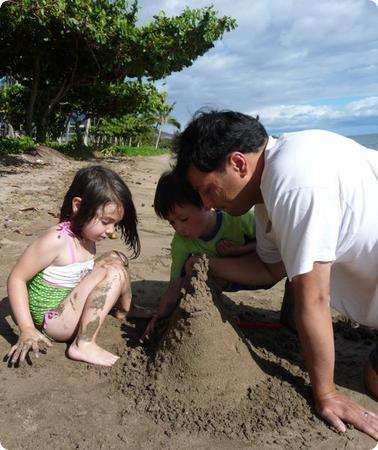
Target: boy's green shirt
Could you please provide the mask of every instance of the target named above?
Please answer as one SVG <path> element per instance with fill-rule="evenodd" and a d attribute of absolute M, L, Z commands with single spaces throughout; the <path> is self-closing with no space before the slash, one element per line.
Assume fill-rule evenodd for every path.
<path fill-rule="evenodd" d="M 254 239 L 256 231 L 255 226 L 255 220 L 253 212 L 249 211 L 241 216 L 231 216 L 223 211 L 217 211 L 217 226 L 212 235 L 205 238 L 191 239 L 181 236 L 176 232 L 171 243 L 171 255 L 172 259 L 170 279 L 172 280 L 181 277 L 185 263 L 190 256 L 195 255 L 199 256 L 203 254 L 210 256 L 218 256 L 216 249 L 217 243 L 222 240 L 231 240 L 239 244 L 244 244 Z"/>

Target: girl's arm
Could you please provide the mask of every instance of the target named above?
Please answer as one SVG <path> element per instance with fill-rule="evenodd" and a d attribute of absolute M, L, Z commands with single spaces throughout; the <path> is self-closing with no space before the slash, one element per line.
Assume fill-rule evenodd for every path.
<path fill-rule="evenodd" d="M 20 336 L 17 344 L 12 347 L 8 355 L 13 363 L 18 360 L 23 361 L 28 351 L 32 348 L 37 357 L 38 354 L 38 341 L 44 341 L 46 345 L 51 346 L 50 341 L 41 333 L 35 328 L 30 311 L 29 306 L 27 286 L 27 282 L 32 279 L 35 275 L 53 262 L 62 250 L 65 243 L 56 230 L 49 230 L 43 235 L 35 240 L 25 251 L 19 259 L 9 275 L 7 285 L 9 302 L 16 322 L 20 330 Z"/>

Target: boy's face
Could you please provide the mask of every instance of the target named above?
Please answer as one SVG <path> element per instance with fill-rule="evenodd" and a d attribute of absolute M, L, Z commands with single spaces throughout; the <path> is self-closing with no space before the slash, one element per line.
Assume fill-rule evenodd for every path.
<path fill-rule="evenodd" d="M 203 208 L 200 208 L 194 205 L 188 204 L 176 205 L 173 211 L 167 214 L 167 219 L 176 232 L 182 236 L 191 239 L 196 239 L 207 234 L 207 229 L 209 226 L 209 211 Z"/>

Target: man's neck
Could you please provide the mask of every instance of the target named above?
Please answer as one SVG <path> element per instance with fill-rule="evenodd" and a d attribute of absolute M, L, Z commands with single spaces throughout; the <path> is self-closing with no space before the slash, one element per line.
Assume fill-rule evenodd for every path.
<path fill-rule="evenodd" d="M 254 205 L 258 203 L 264 203 L 263 199 L 260 186 L 261 186 L 261 180 L 265 165 L 265 151 L 268 140 L 264 144 L 263 149 L 258 153 L 251 153 L 251 158 L 250 163 L 252 168 L 252 172 L 251 177 L 248 183 L 248 195 L 250 199 L 252 199 Z"/>
<path fill-rule="evenodd" d="M 201 236 L 205 237 L 209 236 L 215 232 L 217 225 L 217 214 L 216 210 L 212 209 L 211 209 L 206 212 L 207 215 L 206 228 Z"/>

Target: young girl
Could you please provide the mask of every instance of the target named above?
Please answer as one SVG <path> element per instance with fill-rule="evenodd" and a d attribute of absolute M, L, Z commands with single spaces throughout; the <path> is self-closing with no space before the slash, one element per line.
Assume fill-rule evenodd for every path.
<path fill-rule="evenodd" d="M 64 199 L 60 214 L 60 223 L 50 228 L 30 245 L 17 262 L 8 279 L 8 295 L 11 307 L 20 331 L 18 343 L 12 347 L 8 355 L 12 363 L 22 362 L 31 348 L 37 358 L 40 343 L 52 346 L 48 337 L 58 341 L 71 341 L 67 353 L 70 358 L 104 366 L 112 366 L 119 357 L 96 345 L 96 338 L 100 328 L 108 312 L 116 305 L 120 311 L 119 316 L 125 316 L 131 305 L 131 292 L 129 276 L 127 270 L 127 259 L 122 253 L 114 251 L 94 261 L 96 250 L 96 242 L 113 236 L 116 228 L 120 230 L 125 243 L 132 251 L 135 258 L 140 252 L 136 212 L 129 189 L 120 177 L 113 171 L 101 166 L 92 166 L 78 170 Z"/>

